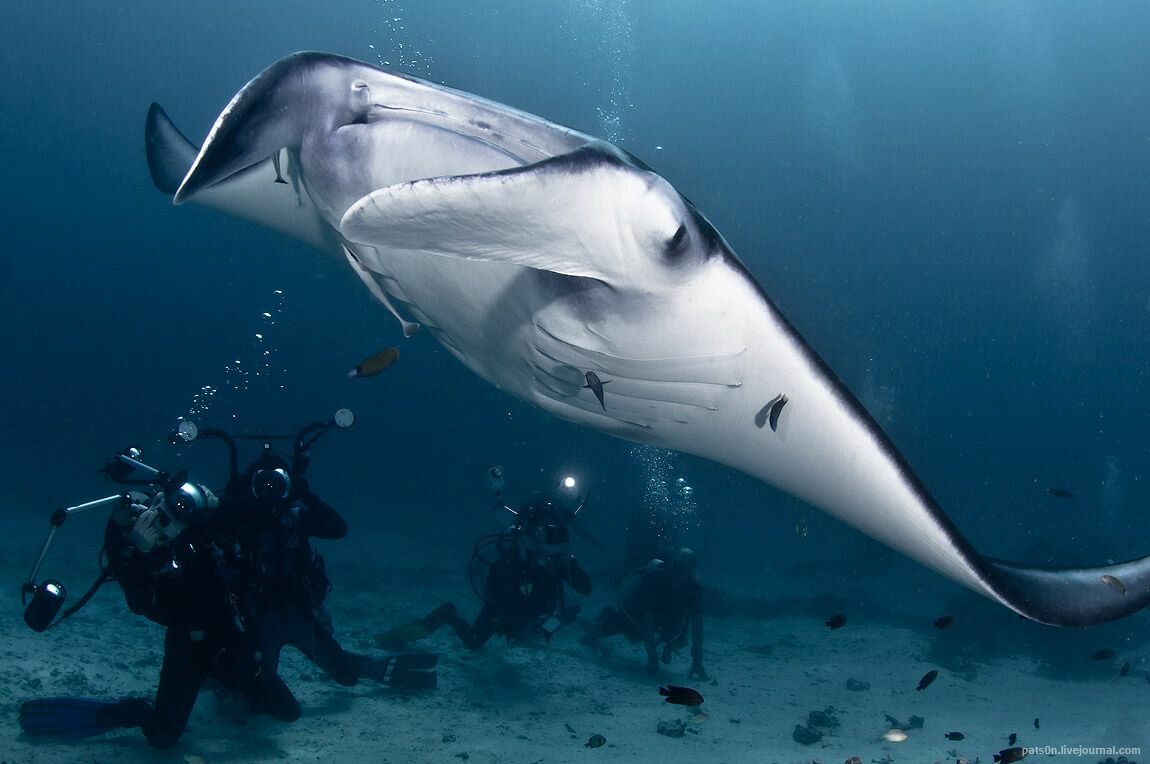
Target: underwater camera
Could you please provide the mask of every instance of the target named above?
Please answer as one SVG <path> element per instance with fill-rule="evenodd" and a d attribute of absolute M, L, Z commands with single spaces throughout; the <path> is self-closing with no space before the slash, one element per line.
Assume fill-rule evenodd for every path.
<path fill-rule="evenodd" d="M 570 530 L 565 524 L 557 523 L 548 523 L 540 528 L 536 535 L 535 541 L 541 558 L 549 562 L 557 562 L 568 558 L 570 554 Z"/>
<path fill-rule="evenodd" d="M 214 507 L 215 499 L 205 487 L 186 481 L 183 472 L 174 478 L 140 461 L 142 453 L 138 447 L 128 446 L 109 459 L 104 470 L 109 479 L 121 484 L 147 486 L 148 493 L 124 492 L 76 505 L 57 509 L 51 513 L 49 530 L 36 561 L 27 579 L 21 587 L 25 623 L 35 632 L 44 632 L 84 605 L 106 579 L 104 572 L 77 604 L 60 613 L 67 598 L 67 588 L 57 579 L 47 579 L 37 584 L 37 576 L 58 531 L 70 516 L 87 510 L 114 508 L 118 511 L 136 512 L 138 516 L 152 511 L 158 533 L 170 538 L 203 515 L 203 511 Z M 158 485 L 167 485 L 165 490 L 158 490 Z"/>

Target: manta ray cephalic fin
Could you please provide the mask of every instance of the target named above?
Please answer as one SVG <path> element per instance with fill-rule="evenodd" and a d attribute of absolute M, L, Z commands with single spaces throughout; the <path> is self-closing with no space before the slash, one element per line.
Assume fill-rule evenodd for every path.
<path fill-rule="evenodd" d="M 627 266 L 627 254 L 636 250 L 636 240 L 662 241 L 679 226 L 660 197 L 649 192 L 653 184 L 666 181 L 634 165 L 618 151 L 604 144 L 591 144 L 569 153 L 521 167 L 481 174 L 428 178 L 380 188 L 354 203 L 344 215 L 339 229 L 348 240 L 382 248 L 512 264 L 567 275 L 616 282 Z"/>

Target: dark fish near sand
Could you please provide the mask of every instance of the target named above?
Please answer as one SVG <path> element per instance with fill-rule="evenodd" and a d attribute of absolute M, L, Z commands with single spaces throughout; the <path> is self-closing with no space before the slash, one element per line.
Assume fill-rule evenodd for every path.
<path fill-rule="evenodd" d="M 603 386 L 611 381 L 602 382 L 595 372 L 589 370 L 585 375 L 586 383 L 583 387 L 591 390 L 598 400 L 605 412 L 604 392 Z"/>
<path fill-rule="evenodd" d="M 597 748 L 603 746 L 606 742 L 606 738 L 602 735 L 596 734 L 591 736 L 585 744 L 585 747 L 592 748 Z"/>
<path fill-rule="evenodd" d="M 945 734 L 946 739 L 953 741 L 960 741 L 964 739 L 965 735 L 960 732 L 949 732 Z"/>
<path fill-rule="evenodd" d="M 939 672 L 936 670 L 931 670 L 924 675 L 920 680 L 916 688 L 916 691 L 921 691 L 925 689 L 933 683 L 937 677 Z"/>
<path fill-rule="evenodd" d="M 1027 755 L 1023 748 L 1019 747 L 1013 747 L 1003 750 L 998 753 L 993 755 L 993 761 L 1002 764 L 1010 764 L 1024 760 Z"/>
<path fill-rule="evenodd" d="M 362 361 L 355 369 L 347 373 L 349 378 L 371 377 L 379 374 L 396 363 L 399 357 L 399 350 L 394 347 L 390 347 Z"/>
<path fill-rule="evenodd" d="M 1008 737 L 1008 746 L 1014 746 L 1017 741 L 1017 733 L 1012 733 Z"/>
<path fill-rule="evenodd" d="M 1122 666 L 1120 670 L 1120 676 L 1126 677 L 1130 672 L 1131 666 L 1128 660 Z"/>
<path fill-rule="evenodd" d="M 690 706 L 696 706 L 701 705 L 704 701 L 703 696 L 697 691 L 693 689 L 674 685 L 659 688 L 659 694 L 665 697 L 665 702 L 679 705 Z"/>
<path fill-rule="evenodd" d="M 1058 487 L 1051 487 L 1047 489 L 1050 495 L 1058 498 L 1067 499 L 1073 498 L 1074 494 L 1070 491 L 1066 489 Z"/>
<path fill-rule="evenodd" d="M 828 619 L 825 624 L 829 629 L 834 630 L 841 628 L 847 623 L 847 619 L 845 615 L 837 614 Z"/>
<path fill-rule="evenodd" d="M 1111 649 L 1107 648 L 1105 649 L 1101 649 L 1093 653 L 1091 657 L 1093 660 L 1100 661 L 1106 661 L 1112 659 L 1115 655 L 1115 651 Z"/>
<path fill-rule="evenodd" d="M 1037 716 L 1034 720 L 1034 727 L 1036 730 L 1040 729 L 1040 720 Z"/>
<path fill-rule="evenodd" d="M 1126 595 L 1127 591 L 1125 584 L 1118 578 L 1112 575 L 1106 574 L 1101 576 L 1101 580 L 1123 595 Z"/>
<path fill-rule="evenodd" d="M 938 629 L 947 629 L 953 622 L 953 617 L 949 615 L 944 615 L 934 620 L 933 626 Z"/>

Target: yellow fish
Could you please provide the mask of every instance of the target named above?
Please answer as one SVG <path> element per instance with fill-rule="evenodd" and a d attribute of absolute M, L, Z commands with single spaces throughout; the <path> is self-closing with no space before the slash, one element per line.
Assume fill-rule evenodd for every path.
<path fill-rule="evenodd" d="M 363 361 L 347 374 L 348 378 L 369 377 L 376 376 L 397 362 L 399 358 L 399 349 L 394 347 L 390 347 L 375 354 Z"/>

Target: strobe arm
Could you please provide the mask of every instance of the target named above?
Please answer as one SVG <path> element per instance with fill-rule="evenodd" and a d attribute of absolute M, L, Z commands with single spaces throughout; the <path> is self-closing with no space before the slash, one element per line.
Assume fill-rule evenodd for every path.
<path fill-rule="evenodd" d="M 22 591 L 25 595 L 34 593 L 37 588 L 35 581 L 39 570 L 53 541 L 57 531 L 70 515 L 89 510 L 117 506 L 126 508 L 132 504 L 131 494 L 122 493 L 68 507 L 60 508 L 53 512 L 50 519 L 50 527 L 37 559 L 26 582 L 22 585 Z"/>

